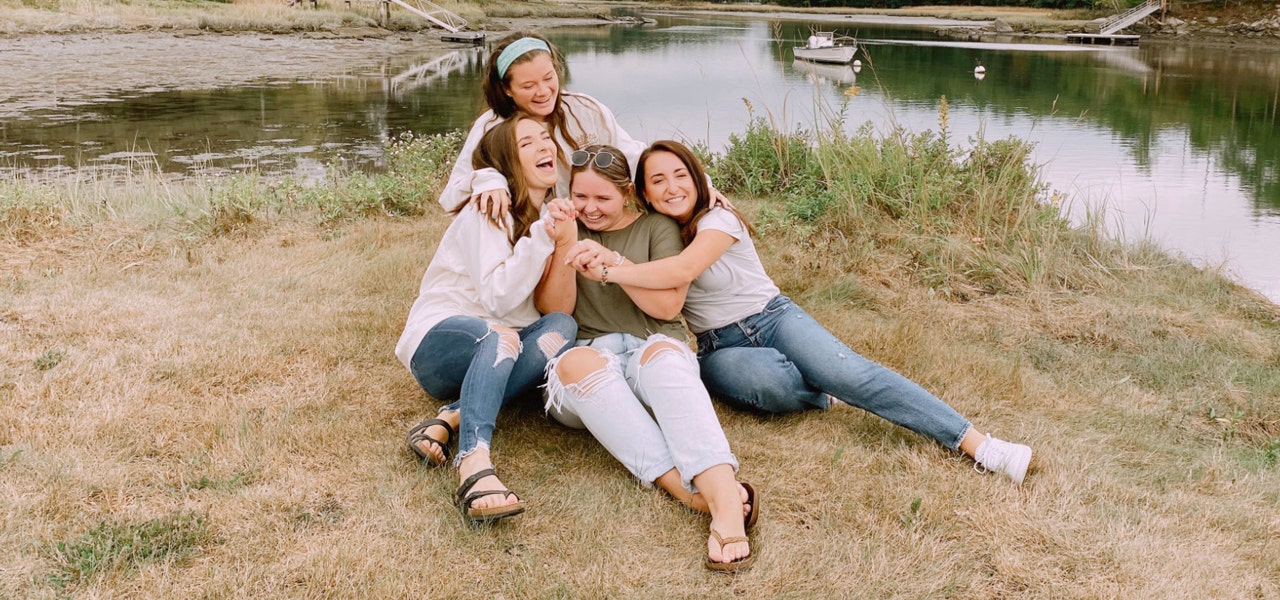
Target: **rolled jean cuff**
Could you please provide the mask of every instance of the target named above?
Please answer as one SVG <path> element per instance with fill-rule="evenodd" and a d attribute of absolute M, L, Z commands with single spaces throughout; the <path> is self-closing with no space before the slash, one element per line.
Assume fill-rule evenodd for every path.
<path fill-rule="evenodd" d="M 961 443 L 967 435 L 973 428 L 972 423 L 966 422 L 964 427 L 961 430 L 959 434 L 952 443 L 946 444 L 948 448 L 954 451 L 959 451 Z"/>
<path fill-rule="evenodd" d="M 701 474 L 711 468 L 723 464 L 730 465 L 736 475 L 739 469 L 739 464 L 735 456 L 731 453 L 722 453 L 713 455 L 700 457 L 697 461 L 686 466 L 687 473 L 683 471 L 680 472 L 681 480 L 682 485 L 692 493 L 699 493 L 693 482 L 693 478 Z"/>

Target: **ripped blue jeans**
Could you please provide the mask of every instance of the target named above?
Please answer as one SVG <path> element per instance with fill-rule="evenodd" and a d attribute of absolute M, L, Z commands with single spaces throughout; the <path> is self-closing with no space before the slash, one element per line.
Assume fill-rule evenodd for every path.
<path fill-rule="evenodd" d="M 518 331 L 518 338 L 503 335 L 491 328 L 489 322 L 478 317 L 454 316 L 440 322 L 428 331 L 411 359 L 410 370 L 421 387 L 435 398 L 444 400 L 457 399 L 440 410 L 460 410 L 460 423 L 455 464 L 482 444 L 487 449 L 490 445 L 498 413 L 505 403 L 534 389 L 543 379 L 546 366 L 550 360 L 572 345 L 577 335 L 577 325 L 569 314 L 551 313 Z"/>

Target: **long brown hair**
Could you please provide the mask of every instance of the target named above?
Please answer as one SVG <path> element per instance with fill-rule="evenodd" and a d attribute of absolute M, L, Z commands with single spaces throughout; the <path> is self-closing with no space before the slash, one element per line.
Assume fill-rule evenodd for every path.
<path fill-rule="evenodd" d="M 530 187 L 520 161 L 516 135 L 517 124 L 526 119 L 537 123 L 540 128 L 546 126 L 535 117 L 522 112 L 516 112 L 511 117 L 495 126 L 484 135 L 472 154 L 472 169 L 493 168 L 503 175 L 507 180 L 511 198 L 511 213 L 513 221 L 513 227 L 510 238 L 513 242 L 528 234 L 530 227 L 539 217 L 540 210 L 531 197 Z M 455 214 L 468 204 L 465 203 L 454 210 Z M 499 222 L 494 226 L 503 227 Z M 547 190 L 548 196 L 553 190 Z"/>
<path fill-rule="evenodd" d="M 582 130 L 579 118 L 566 108 L 561 97 L 566 92 L 563 88 L 567 78 L 567 71 L 562 54 L 557 47 L 541 35 L 529 32 L 516 32 L 501 40 L 491 51 L 486 78 L 482 87 L 482 93 L 486 104 L 499 118 L 510 119 L 520 109 L 508 93 L 511 68 L 529 61 L 539 55 L 547 55 L 548 51 L 538 50 L 529 51 L 513 60 L 504 75 L 498 75 L 497 58 L 511 43 L 525 37 L 537 39 L 545 42 L 550 50 L 549 55 L 558 78 L 559 85 L 553 111 L 546 119 L 551 131 L 557 131 L 575 149 L 585 143 L 571 135 L 568 129 L 568 120 L 571 116 Z"/>
<path fill-rule="evenodd" d="M 711 191 L 705 169 L 695 154 L 682 143 L 672 140 L 661 140 L 653 142 L 639 157 L 635 178 L 636 194 L 646 209 L 653 210 L 653 206 L 646 196 L 646 178 L 645 165 L 648 158 L 659 151 L 674 154 L 684 165 L 693 181 L 698 196 L 689 220 L 681 223 L 681 237 L 687 246 L 697 234 L 697 223 L 710 211 Z M 756 232 L 748 220 L 735 209 L 729 209 L 738 219 L 753 236 Z"/>

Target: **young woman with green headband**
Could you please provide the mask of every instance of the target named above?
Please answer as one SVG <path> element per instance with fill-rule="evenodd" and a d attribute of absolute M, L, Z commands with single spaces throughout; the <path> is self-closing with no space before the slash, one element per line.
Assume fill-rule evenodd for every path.
<path fill-rule="evenodd" d="M 543 36 L 526 32 L 517 32 L 501 40 L 492 51 L 482 93 L 488 108 L 473 123 L 448 182 L 438 201 L 448 212 L 473 199 L 478 200 L 480 209 L 496 216 L 505 214 L 510 204 L 507 182 L 501 174 L 492 169 L 473 169 L 469 158 L 485 132 L 519 111 L 541 119 L 551 132 L 555 141 L 564 152 L 571 152 L 592 144 L 607 144 L 619 149 L 633 166 L 647 144 L 633 138 L 621 128 L 611 110 L 590 95 L 562 90 L 561 85 L 565 75 L 564 59 L 560 51 Z M 555 197 L 567 197 L 569 174 L 564 162 L 560 161 L 559 181 L 555 189 Z M 711 187 L 712 202 L 723 202 L 723 197 Z"/>

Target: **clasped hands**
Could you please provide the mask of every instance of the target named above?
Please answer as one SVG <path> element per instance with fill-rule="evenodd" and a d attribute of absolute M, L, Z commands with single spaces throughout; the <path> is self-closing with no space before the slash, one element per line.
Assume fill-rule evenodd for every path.
<path fill-rule="evenodd" d="M 548 218 L 542 219 L 549 237 L 554 241 L 557 248 L 572 244 L 577 240 L 577 227 L 576 222 L 577 212 L 573 205 L 572 201 L 566 198 L 558 198 L 546 202 L 544 206 Z"/>

